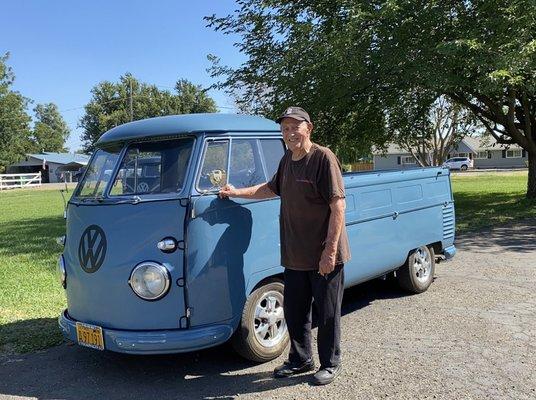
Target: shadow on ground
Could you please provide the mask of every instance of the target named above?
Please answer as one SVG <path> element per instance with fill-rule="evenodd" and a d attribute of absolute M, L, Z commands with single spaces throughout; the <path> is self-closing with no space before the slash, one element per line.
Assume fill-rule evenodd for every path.
<path fill-rule="evenodd" d="M 517 193 L 476 192 L 476 193 L 455 192 L 454 195 L 456 215 L 456 222 L 457 228 L 467 232 L 475 233 L 493 226 L 497 226 L 515 221 L 522 221 L 528 218 L 536 218 L 536 200 L 527 199 L 524 195 Z"/>
<path fill-rule="evenodd" d="M 241 359 L 228 344 L 207 350 L 183 354 L 152 356 L 136 356 L 90 350 L 71 344 L 64 344 L 47 350 L 31 354 L 19 355 L 0 354 L 0 398 L 4 395 L 35 397 L 42 399 L 60 398 L 69 400 L 102 398 L 111 399 L 142 398 L 175 399 L 179 398 L 224 399 L 234 398 L 237 394 L 260 393 L 282 387 L 308 383 L 311 375 L 304 375 L 290 379 L 277 380 L 272 378 L 273 367 L 282 362 L 287 352 L 275 362 L 259 365 Z M 393 282 L 376 280 L 357 286 L 346 291 L 343 303 L 343 315 L 362 309 L 377 300 L 406 296 Z M 13 331 L 27 328 L 28 324 L 43 323 L 38 320 L 9 323 L 7 327 Z"/>
<path fill-rule="evenodd" d="M 62 337 L 58 327 L 58 322 L 57 318 L 37 318 L 17 321 L 0 325 L 0 351 L 11 351 L 21 353 L 43 349 L 62 343 Z"/>
<path fill-rule="evenodd" d="M 489 252 L 491 248 L 495 248 L 494 253 L 500 254 L 505 251 L 512 251 L 522 253 L 531 253 L 536 251 L 536 218 L 529 218 L 513 223 L 509 223 L 502 226 L 486 229 L 476 232 L 466 232 L 460 235 L 455 242 L 459 250 L 477 252 Z"/>
<path fill-rule="evenodd" d="M 44 252 L 50 252 L 59 253 L 61 248 L 56 242 L 56 237 L 65 234 L 65 220 L 61 216 L 57 217 L 50 217 L 12 221 L 2 223 L 0 227 L 0 254 L 7 255 L 17 255 L 24 254 L 35 255 Z"/>

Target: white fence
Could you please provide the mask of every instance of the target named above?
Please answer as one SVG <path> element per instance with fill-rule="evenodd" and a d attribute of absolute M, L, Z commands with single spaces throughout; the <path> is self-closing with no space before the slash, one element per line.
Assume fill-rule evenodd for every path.
<path fill-rule="evenodd" d="M 41 186 L 41 172 L 36 173 L 24 174 L 0 174 L 0 190 L 16 188 L 23 188 L 30 187 Z"/>

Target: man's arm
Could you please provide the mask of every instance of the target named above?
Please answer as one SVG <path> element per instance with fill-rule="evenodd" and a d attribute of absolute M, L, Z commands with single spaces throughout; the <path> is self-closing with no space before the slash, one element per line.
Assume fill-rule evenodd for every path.
<path fill-rule="evenodd" d="M 271 198 L 276 196 L 270 189 L 267 183 L 263 183 L 258 185 L 250 187 L 238 189 L 234 188 L 232 185 L 228 184 L 221 189 L 219 193 L 220 198 L 237 197 L 241 198 L 254 199 L 264 199 Z"/>
<path fill-rule="evenodd" d="M 328 274 L 334 269 L 336 260 L 337 247 L 344 223 L 345 205 L 345 200 L 341 197 L 333 197 L 329 205 L 331 211 L 329 220 L 328 231 L 323 252 L 319 264 L 319 273 L 322 275 Z"/>

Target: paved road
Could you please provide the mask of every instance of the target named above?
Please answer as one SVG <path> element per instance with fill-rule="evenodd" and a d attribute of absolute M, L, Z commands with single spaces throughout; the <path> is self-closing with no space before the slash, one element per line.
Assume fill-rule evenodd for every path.
<path fill-rule="evenodd" d="M 63 345 L 39 353 L 20 356 L 0 356 L 0 399 L 18 398 L 61 399 L 228 399 L 233 398 L 328 399 L 536 399 L 536 219 L 484 232 L 474 237 L 463 237 L 458 240 L 459 253 L 454 261 L 437 265 L 435 282 L 427 293 L 409 297 L 388 282 L 377 281 L 361 285 L 346 292 L 344 302 L 343 330 L 344 372 L 338 381 L 326 387 L 309 386 L 310 374 L 287 380 L 272 380 L 271 371 L 283 358 L 261 365 L 254 365 L 239 359 L 227 346 L 185 355 L 140 357 L 98 352 L 76 346 Z"/>

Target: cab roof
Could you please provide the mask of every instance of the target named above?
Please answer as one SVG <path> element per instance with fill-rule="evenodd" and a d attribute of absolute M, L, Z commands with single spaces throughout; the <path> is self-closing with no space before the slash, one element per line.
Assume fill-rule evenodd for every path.
<path fill-rule="evenodd" d="M 200 113 L 198 114 L 188 114 L 158 117 L 136 121 L 117 126 L 104 133 L 97 142 L 97 146 L 114 142 L 129 141 L 143 138 L 160 137 L 164 136 L 206 132 L 215 133 L 238 132 L 280 132 L 280 126 L 273 121 L 260 116 L 216 113 Z"/>

